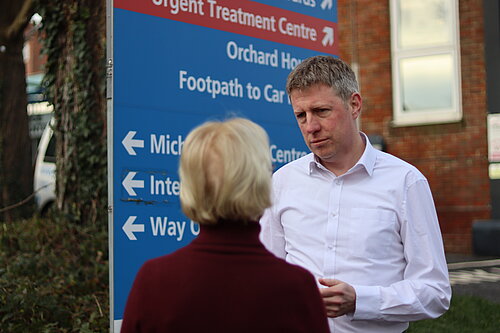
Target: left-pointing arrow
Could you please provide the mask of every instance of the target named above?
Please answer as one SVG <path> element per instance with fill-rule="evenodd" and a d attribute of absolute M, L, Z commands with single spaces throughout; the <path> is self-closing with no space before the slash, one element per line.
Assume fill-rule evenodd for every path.
<path fill-rule="evenodd" d="M 144 181 L 142 180 L 135 180 L 133 179 L 137 173 L 138 172 L 130 171 L 125 178 L 122 183 L 127 192 L 130 196 L 135 196 L 137 195 L 134 189 L 135 188 L 144 188 Z"/>
<path fill-rule="evenodd" d="M 122 143 L 129 155 L 137 155 L 135 150 L 133 149 L 136 148 L 143 148 L 144 146 L 144 140 L 142 140 L 134 139 L 134 135 L 135 136 L 137 132 L 135 131 L 129 131 L 125 137 L 122 141 Z"/>
<path fill-rule="evenodd" d="M 135 220 L 136 220 L 137 216 L 130 216 L 125 223 L 122 228 L 125 233 L 129 239 L 130 240 L 137 240 L 136 235 L 135 237 L 134 232 L 144 232 L 145 228 L 143 224 L 134 224 Z"/>
<path fill-rule="evenodd" d="M 334 41 L 334 32 L 333 28 L 329 27 L 324 27 L 323 31 L 325 34 L 325 35 L 322 40 L 322 42 L 323 46 L 332 45 Z"/>

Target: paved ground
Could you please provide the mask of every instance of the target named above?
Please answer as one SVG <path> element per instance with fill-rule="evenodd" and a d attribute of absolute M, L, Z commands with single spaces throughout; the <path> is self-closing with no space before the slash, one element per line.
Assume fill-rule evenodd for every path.
<path fill-rule="evenodd" d="M 500 304 L 500 258 L 494 257 L 483 257 L 458 255 L 448 254 L 447 258 L 450 280 L 454 294 L 471 295 L 478 296 Z"/>

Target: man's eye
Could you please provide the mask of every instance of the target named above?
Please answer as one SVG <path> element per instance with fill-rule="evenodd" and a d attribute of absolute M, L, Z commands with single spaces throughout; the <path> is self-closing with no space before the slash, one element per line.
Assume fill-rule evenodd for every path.
<path fill-rule="evenodd" d="M 329 114 L 330 110 L 331 109 L 319 109 L 315 112 L 320 116 L 327 116 Z"/>
<path fill-rule="evenodd" d="M 301 119 L 305 117 L 305 113 L 297 113 L 296 116 L 297 119 Z"/>

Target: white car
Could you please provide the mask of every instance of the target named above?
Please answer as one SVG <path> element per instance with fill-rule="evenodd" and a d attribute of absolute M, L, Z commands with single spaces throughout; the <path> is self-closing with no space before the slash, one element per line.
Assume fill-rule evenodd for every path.
<path fill-rule="evenodd" d="M 55 173 L 56 167 L 56 156 L 55 137 L 52 128 L 54 120 L 52 117 L 52 119 L 45 128 L 39 143 L 38 146 L 35 164 L 34 179 L 35 202 L 38 210 L 42 216 L 47 212 L 50 207 L 56 200 L 55 191 L 55 183 L 56 177 Z"/>

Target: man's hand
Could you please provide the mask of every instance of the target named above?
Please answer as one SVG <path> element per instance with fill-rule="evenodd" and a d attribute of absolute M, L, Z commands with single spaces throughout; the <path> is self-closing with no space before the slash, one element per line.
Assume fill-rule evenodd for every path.
<path fill-rule="evenodd" d="M 342 281 L 334 279 L 326 279 L 320 278 L 319 283 L 328 288 L 320 288 L 320 292 L 326 308 L 327 316 L 333 318 L 341 316 L 355 311 L 356 301 L 356 292 L 352 286 Z"/>

